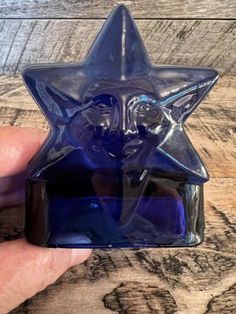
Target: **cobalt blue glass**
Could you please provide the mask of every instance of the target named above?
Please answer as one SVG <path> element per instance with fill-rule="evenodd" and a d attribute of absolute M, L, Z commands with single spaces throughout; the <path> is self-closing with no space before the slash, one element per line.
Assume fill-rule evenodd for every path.
<path fill-rule="evenodd" d="M 183 124 L 216 82 L 219 73 L 209 68 L 152 65 L 136 26 L 128 10 L 123 4 L 114 9 L 99 33 L 86 58 L 82 63 L 68 64 L 50 64 L 27 66 L 22 73 L 26 86 L 50 124 L 51 130 L 46 141 L 30 162 L 27 169 L 26 194 L 26 236 L 29 242 L 46 247 L 131 247 L 188 246 L 199 244 L 203 239 L 204 224 L 203 205 L 203 183 L 208 180 L 208 174 L 201 160 L 191 144 L 183 129 Z"/>

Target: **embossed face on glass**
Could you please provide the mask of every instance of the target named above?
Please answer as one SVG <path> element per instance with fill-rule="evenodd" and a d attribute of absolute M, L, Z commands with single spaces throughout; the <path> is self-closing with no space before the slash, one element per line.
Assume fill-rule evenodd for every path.
<path fill-rule="evenodd" d="M 170 123 L 165 112 L 153 95 L 147 94 L 137 94 L 139 93 L 132 94 L 132 90 L 122 89 L 113 90 L 113 93 L 99 94 L 93 97 L 87 104 L 73 120 L 70 126 L 70 133 L 77 142 L 77 145 L 82 145 L 91 159 L 95 159 L 108 158 L 123 161 L 131 157 L 142 155 L 145 146 L 145 155 L 150 150 L 158 145 L 167 131 L 163 129 L 170 127 Z"/>
<path fill-rule="evenodd" d="M 185 182 L 194 183 L 202 183 L 209 179 L 205 168 L 186 135 L 183 129 L 183 124 L 216 82 L 218 75 L 213 69 L 164 66 L 156 66 L 152 65 L 134 22 L 126 9 L 121 6 L 108 19 L 90 50 L 84 62 L 80 64 L 41 66 L 32 66 L 25 70 L 23 76 L 27 86 L 47 118 L 52 129 L 49 137 L 43 148 L 31 163 L 27 170 L 32 176 L 50 177 L 52 171 L 61 174 L 72 172 L 80 172 L 82 168 L 88 169 L 107 168 L 121 168 L 151 169 L 159 174 L 184 178 Z"/>

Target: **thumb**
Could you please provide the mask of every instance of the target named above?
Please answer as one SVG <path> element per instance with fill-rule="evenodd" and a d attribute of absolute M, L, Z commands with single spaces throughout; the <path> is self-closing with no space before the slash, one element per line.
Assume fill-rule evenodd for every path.
<path fill-rule="evenodd" d="M 59 249 L 38 247 L 27 243 L 25 239 L 21 239 L 19 240 L 5 242 L 0 244 L 0 313 L 7 313 L 21 303 L 46 287 L 52 283 L 70 267 L 83 262 L 89 257 L 91 250 L 87 249 Z"/>

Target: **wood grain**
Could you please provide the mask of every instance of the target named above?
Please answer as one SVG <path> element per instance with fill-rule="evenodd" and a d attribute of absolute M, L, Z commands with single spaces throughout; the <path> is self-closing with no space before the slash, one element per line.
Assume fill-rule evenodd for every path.
<path fill-rule="evenodd" d="M 162 64 L 175 64 L 207 66 L 215 67 L 221 74 L 219 82 L 210 94 L 188 120 L 185 126 L 186 132 L 208 168 L 211 178 L 205 186 L 205 211 L 206 225 L 205 240 L 199 247 L 184 249 L 95 250 L 89 260 L 82 265 L 74 267 L 64 274 L 57 282 L 18 307 L 12 313 L 104 314 L 108 313 L 131 314 L 167 313 L 192 314 L 223 314 L 236 313 L 236 74 L 236 2 L 232 0 L 199 1 L 191 0 L 138 0 L 130 1 L 122 1 L 128 5 L 137 21 L 138 26 L 153 63 Z M 48 130 L 48 124 L 23 85 L 19 74 L 25 65 L 35 63 L 79 61 L 83 59 L 109 12 L 117 0 L 81 0 L 0 0 L 0 85 L 0 126 L 14 125 L 39 127 Z M 0 242 L 22 237 L 24 230 L 24 205 L 0 210 Z"/>
<path fill-rule="evenodd" d="M 79 18 L 106 18 L 113 6 L 120 2 L 126 4 L 130 9 L 136 18 L 158 18 L 162 17 L 167 18 L 236 18 L 236 4 L 234 0 L 227 0 L 223 1 L 219 0 L 211 1 L 197 0 L 177 0 L 169 1 L 161 0 L 157 1 L 153 0 L 136 0 L 132 1 L 128 0 L 121 1 L 111 0 L 85 0 L 81 1 L 69 0 L 43 0 L 39 1 L 35 0 L 23 0 L 19 1 L 15 0 L 2 0 L 0 6 L 0 18 L 4 17 L 13 18 L 19 17 L 24 18 Z"/>
<path fill-rule="evenodd" d="M 207 307 L 208 308 L 206 312 L 206 314 L 221 313 L 225 313 L 227 314 L 234 313 L 236 308 L 236 297 L 235 299 L 236 291 L 236 284 L 228 288 L 228 289 L 218 296 L 214 297 L 209 303 Z M 228 304 L 227 306 L 225 305 Z"/>
<path fill-rule="evenodd" d="M 236 64 L 235 60 L 236 50 L 236 20 L 219 21 L 193 20 L 138 20 L 137 24 L 153 63 L 162 64 L 170 64 L 194 66 L 210 66 L 215 68 L 222 74 L 232 75 L 236 74 Z M 0 74 L 16 74 L 21 72 L 23 66 L 34 63 L 51 62 L 69 62 L 82 61 L 104 21 L 100 20 L 54 20 L 42 19 L 18 20 L 20 19 L 8 20 L 0 20 Z"/>

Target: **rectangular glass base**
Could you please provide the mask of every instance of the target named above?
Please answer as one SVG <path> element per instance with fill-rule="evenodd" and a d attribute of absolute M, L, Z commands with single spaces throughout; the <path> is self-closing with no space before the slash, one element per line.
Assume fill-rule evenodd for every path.
<path fill-rule="evenodd" d="M 199 244 L 203 239 L 204 222 L 203 209 L 203 186 L 179 183 L 171 184 L 166 181 L 159 181 L 159 194 L 140 197 L 86 196 L 77 195 L 73 192 L 67 193 L 67 189 L 63 189 L 58 187 L 58 182 L 51 183 L 42 181 L 28 180 L 27 185 L 26 220 L 26 236 L 28 241 L 37 245 L 49 247 L 90 248 L 133 247 L 190 246 Z"/>

